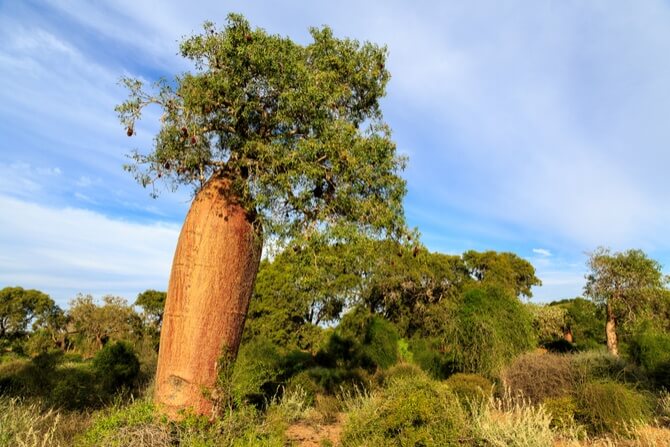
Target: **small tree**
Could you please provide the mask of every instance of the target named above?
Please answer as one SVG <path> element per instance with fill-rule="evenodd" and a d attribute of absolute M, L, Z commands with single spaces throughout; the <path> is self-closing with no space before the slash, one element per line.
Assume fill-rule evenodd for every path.
<path fill-rule="evenodd" d="M 166 296 L 166 292 L 149 289 L 137 295 L 138 296 L 134 304 L 134 305 L 139 306 L 143 309 L 143 315 L 147 323 L 153 326 L 159 330 L 161 325 L 164 311 Z"/>
<path fill-rule="evenodd" d="M 108 341 L 113 339 L 120 340 L 128 340 L 137 335 L 140 324 L 139 317 L 123 298 L 112 296 L 105 296 L 102 300 L 102 305 L 98 305 L 91 295 L 80 295 L 70 302 L 69 316 L 74 329 L 89 345 L 93 344 L 96 351 L 102 349 Z"/>
<path fill-rule="evenodd" d="M 308 237 L 316 231 L 328 233 L 332 239 L 344 239 L 363 230 L 370 235 L 398 234 L 404 227 L 401 207 L 406 185 L 397 174 L 404 166 L 404 159 L 397 156 L 379 105 L 390 75 L 385 67 L 386 49 L 353 40 L 335 38 L 330 28 L 311 29 L 313 42 L 303 46 L 285 38 L 252 28 L 242 16 L 229 14 L 226 26 L 221 30 L 206 22 L 203 33 L 183 40 L 180 53 L 195 64 L 195 71 L 178 76 L 173 83 L 159 82 L 155 93 L 146 93 L 140 80 L 124 79 L 131 95 L 117 110 L 129 136 L 135 134 L 135 124 L 145 106 L 156 103 L 162 110 L 161 128 L 149 153 L 134 153 L 128 168 L 145 187 L 163 179 L 172 188 L 182 184 L 194 185 L 196 194 L 179 237 L 169 284 L 160 344 L 155 398 L 171 415 L 188 406 L 200 413 L 211 413 L 212 405 L 202 391 L 215 385 L 217 361 L 224 351 L 233 357 L 237 352 L 264 240 Z"/>
<path fill-rule="evenodd" d="M 507 252 L 498 253 L 494 251 L 478 252 L 471 250 L 463 254 L 463 260 L 472 277 L 484 286 L 494 286 L 504 288 L 518 297 L 523 296 L 528 298 L 532 297 L 531 288 L 542 284 L 540 279 L 536 277 L 534 268 L 532 264 L 513 253 Z"/>
<path fill-rule="evenodd" d="M 590 270 L 586 277 L 585 294 L 596 303 L 606 308 L 606 335 L 608 351 L 618 357 L 618 343 L 617 332 L 618 322 L 632 319 L 638 313 L 657 299 L 662 296 L 667 280 L 661 271 L 661 267 L 659 263 L 647 257 L 642 250 L 630 250 L 612 253 L 609 249 L 599 248 L 589 256 L 587 264 Z"/>
<path fill-rule="evenodd" d="M 53 300 L 46 294 L 40 291 L 32 289 L 27 290 L 20 287 L 6 287 L 0 291 L 0 338 L 11 337 L 25 334 L 28 329 L 30 324 L 38 318 L 47 314 L 56 306 Z"/>

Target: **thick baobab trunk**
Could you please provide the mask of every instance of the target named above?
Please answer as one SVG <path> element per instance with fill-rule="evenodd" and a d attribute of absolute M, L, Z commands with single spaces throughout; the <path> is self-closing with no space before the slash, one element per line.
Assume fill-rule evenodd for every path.
<path fill-rule="evenodd" d="M 217 381 L 217 363 L 225 352 L 236 356 L 261 255 L 262 242 L 248 215 L 229 193 L 227 180 L 213 176 L 196 196 L 186 217 L 178 242 L 173 262 L 162 325 L 154 401 L 171 417 L 178 417 L 179 410 L 190 408 L 198 414 L 212 415 L 213 404 L 209 396 Z"/>
<path fill-rule="evenodd" d="M 616 331 L 616 318 L 614 312 L 610 303 L 608 302 L 606 309 L 607 316 L 606 325 L 606 338 L 608 351 L 613 355 L 618 357 L 618 343 Z"/>

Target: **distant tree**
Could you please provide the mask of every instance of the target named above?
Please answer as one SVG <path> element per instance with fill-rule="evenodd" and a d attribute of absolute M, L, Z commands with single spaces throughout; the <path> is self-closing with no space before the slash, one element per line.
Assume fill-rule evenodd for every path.
<path fill-rule="evenodd" d="M 86 340 L 94 344 L 96 350 L 102 349 L 110 339 L 120 340 L 130 340 L 137 336 L 141 323 L 139 317 L 123 298 L 108 295 L 104 297 L 100 306 L 91 295 L 80 295 L 70 302 L 69 315 L 75 331 Z"/>
<path fill-rule="evenodd" d="M 561 307 L 555 306 L 529 304 L 527 306 L 533 316 L 533 325 L 537 334 L 539 343 L 543 345 L 549 343 L 565 338 L 566 341 L 573 342 L 572 333 L 568 330 L 567 315 L 567 310 Z"/>
<path fill-rule="evenodd" d="M 161 126 L 149 153 L 135 153 L 128 168 L 145 187 L 164 180 L 169 186 L 194 185 L 196 193 L 178 241 L 169 285 L 158 362 L 155 399 L 172 415 L 187 406 L 199 413 L 210 413 L 213 407 L 201 390 L 214 386 L 217 375 L 215 367 L 224 347 L 232 357 L 236 356 L 264 242 L 269 236 L 281 240 L 305 237 L 316 231 L 326 231 L 339 240 L 360 232 L 378 236 L 397 235 L 404 230 L 402 203 L 406 183 L 398 176 L 406 160 L 398 156 L 379 106 L 390 74 L 385 67 L 386 49 L 372 44 L 336 38 L 328 27 L 311 29 L 312 42 L 304 45 L 250 26 L 242 16 L 230 14 L 223 30 L 207 22 L 202 33 L 186 38 L 180 46 L 181 54 L 194 64 L 194 71 L 157 85 L 156 92 L 147 92 L 139 79 L 124 79 L 131 96 L 116 108 L 128 135 L 132 136 L 145 105 L 156 104 L 162 109 Z"/>
<path fill-rule="evenodd" d="M 295 244 L 278 254 L 273 260 L 262 260 L 249 310 L 244 337 L 262 336 L 282 346 L 291 346 L 307 349 L 311 348 L 320 330 L 317 326 L 334 322 L 339 319 L 344 308 L 358 298 L 364 280 L 365 260 L 369 258 L 369 246 L 371 242 L 362 238 L 357 242 L 331 244 L 327 238 L 311 238 L 310 244 Z"/>
<path fill-rule="evenodd" d="M 369 277 L 362 295 L 363 302 L 373 313 L 379 313 L 398 326 L 404 336 L 411 336 L 417 331 L 430 332 L 444 324 L 444 306 L 449 307 L 462 293 L 466 285 L 472 281 L 464 264 L 459 256 L 432 253 L 423 247 L 402 245 L 392 241 L 380 241 L 373 250 L 375 254 L 374 264 L 369 273 Z"/>
<path fill-rule="evenodd" d="M 606 336 L 608 351 L 618 357 L 618 345 L 617 330 L 619 322 L 624 322 L 633 318 L 642 311 L 664 296 L 667 279 L 662 273 L 660 263 L 650 258 L 641 250 L 630 250 L 612 253 L 609 249 L 599 248 L 589 256 L 587 264 L 590 270 L 586 277 L 585 294 L 597 304 L 606 307 Z"/>
<path fill-rule="evenodd" d="M 600 345 L 604 342 L 604 315 L 601 309 L 593 302 L 583 298 L 579 297 L 572 299 L 567 299 L 549 303 L 549 307 L 557 307 L 565 310 L 565 318 L 563 331 L 566 338 L 570 337 L 572 341 L 578 349 L 585 349 L 594 347 Z"/>
<path fill-rule="evenodd" d="M 536 277 L 534 268 L 531 263 L 513 253 L 505 252 L 500 253 L 494 251 L 478 252 L 471 250 L 464 253 L 462 258 L 471 276 L 481 284 L 476 287 L 491 285 L 504 288 L 518 297 L 523 296 L 528 298 L 532 297 L 531 287 L 541 285 L 541 280 Z"/>
<path fill-rule="evenodd" d="M 138 295 L 134 305 L 141 307 L 143 310 L 143 314 L 148 323 L 153 325 L 160 330 L 163 316 L 167 292 L 148 289 Z"/>
<path fill-rule="evenodd" d="M 28 330 L 30 325 L 37 318 L 51 311 L 56 306 L 53 300 L 46 294 L 40 291 L 32 289 L 24 289 L 20 287 L 6 287 L 0 291 L 0 338 L 11 337 L 25 334 Z"/>

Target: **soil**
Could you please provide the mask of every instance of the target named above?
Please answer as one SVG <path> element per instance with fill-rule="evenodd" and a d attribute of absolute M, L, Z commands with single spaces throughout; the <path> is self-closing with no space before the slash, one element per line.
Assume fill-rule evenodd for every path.
<path fill-rule="evenodd" d="M 334 422 L 328 424 L 316 423 L 312 421 L 299 421 L 289 427 L 286 432 L 287 438 L 293 443 L 292 445 L 299 447 L 311 447 L 338 446 L 344 422 L 344 414 L 340 413 L 336 418 Z"/>

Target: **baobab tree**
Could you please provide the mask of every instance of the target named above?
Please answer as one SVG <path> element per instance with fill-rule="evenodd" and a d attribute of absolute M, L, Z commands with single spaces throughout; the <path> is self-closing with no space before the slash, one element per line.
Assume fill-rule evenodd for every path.
<path fill-rule="evenodd" d="M 136 123 L 146 105 L 158 105 L 162 112 L 160 129 L 147 152 L 134 152 L 127 168 L 142 185 L 154 187 L 160 181 L 173 188 L 183 184 L 194 186 L 195 195 L 178 240 L 169 283 L 163 320 L 154 400 L 171 416 L 187 406 L 202 414 L 211 414 L 214 408 L 207 391 L 215 386 L 219 358 L 236 356 L 264 241 L 308 238 L 316 232 L 329 234 L 332 240 L 345 239 L 361 232 L 378 237 L 399 236 L 404 230 L 402 202 L 406 187 L 398 173 L 404 168 L 405 158 L 398 156 L 379 104 L 390 76 L 385 67 L 386 47 L 335 37 L 329 27 L 310 29 L 313 41 L 306 46 L 253 27 L 241 16 L 230 14 L 222 30 L 207 22 L 202 33 L 187 38 L 180 44 L 181 55 L 194 63 L 194 71 L 177 76 L 173 83 L 161 81 L 147 91 L 139 79 L 123 79 L 130 97 L 116 109 L 129 137 L 135 134 Z"/>
<path fill-rule="evenodd" d="M 667 277 L 662 273 L 660 264 L 656 261 L 647 257 L 642 250 L 628 250 L 624 252 L 611 253 L 609 249 L 599 248 L 590 255 L 587 263 L 590 270 L 586 277 L 585 295 L 592 299 L 596 304 L 605 306 L 606 316 L 606 338 L 608 350 L 613 356 L 618 356 L 618 340 L 617 329 L 620 322 L 632 319 L 643 309 L 653 303 L 664 290 L 667 283 Z"/>

